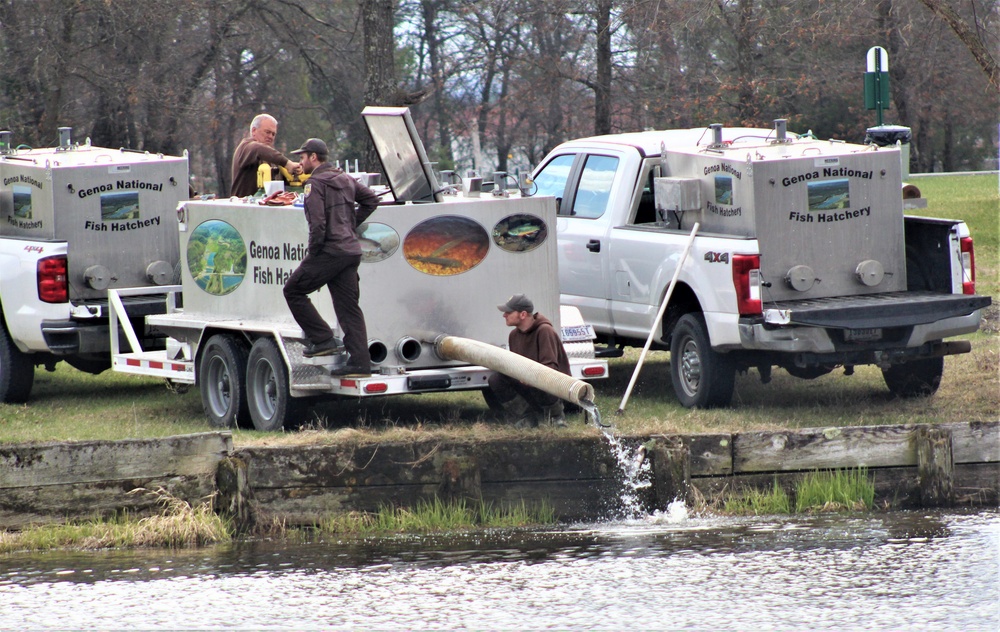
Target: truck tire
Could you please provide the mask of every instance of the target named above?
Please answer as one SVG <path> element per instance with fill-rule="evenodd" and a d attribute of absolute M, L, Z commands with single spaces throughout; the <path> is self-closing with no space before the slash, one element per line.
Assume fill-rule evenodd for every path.
<path fill-rule="evenodd" d="M 198 379 L 204 409 L 211 426 L 222 428 L 235 427 L 249 420 L 248 412 L 245 379 L 247 363 L 247 351 L 244 344 L 231 335 L 217 334 L 208 340 L 201 357 Z"/>
<path fill-rule="evenodd" d="M 899 397 L 908 398 L 933 395 L 940 385 L 943 374 L 944 362 L 944 357 L 936 357 L 892 365 L 887 369 L 882 370 L 883 378 L 891 393 Z"/>
<path fill-rule="evenodd" d="M 34 365 L 29 355 L 20 351 L 13 342 L 8 333 L 4 324 L 0 321 L 0 403 L 25 403 L 29 398 L 33 383 L 34 371 Z"/>
<path fill-rule="evenodd" d="M 285 362 L 275 342 L 268 338 L 260 338 L 252 345 L 247 370 L 247 393 L 251 420 L 255 429 L 263 431 L 278 431 L 297 414 L 299 408 L 298 401 L 290 396 L 288 372 Z"/>
<path fill-rule="evenodd" d="M 686 408 L 710 408 L 727 406 L 731 401 L 735 383 L 735 365 L 730 358 L 711 349 L 704 319 L 699 313 L 689 313 L 681 317 L 674 328 L 671 338 L 670 370 L 673 387 L 680 403 Z"/>

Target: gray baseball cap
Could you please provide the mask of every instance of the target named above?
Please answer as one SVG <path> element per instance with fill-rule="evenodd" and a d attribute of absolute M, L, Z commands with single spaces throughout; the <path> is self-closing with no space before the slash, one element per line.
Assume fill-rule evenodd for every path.
<path fill-rule="evenodd" d="M 506 303 L 497 305 L 497 308 L 502 312 L 516 312 L 525 311 L 532 314 L 534 310 L 532 301 L 523 294 L 517 294 L 510 297 Z"/>

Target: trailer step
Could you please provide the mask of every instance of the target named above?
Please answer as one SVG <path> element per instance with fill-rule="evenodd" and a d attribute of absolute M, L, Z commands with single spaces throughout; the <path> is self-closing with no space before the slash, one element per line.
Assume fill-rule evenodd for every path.
<path fill-rule="evenodd" d="M 112 364 L 113 370 L 131 374 L 161 377 L 178 383 L 195 384 L 194 362 L 169 359 L 165 350 L 153 351 L 115 354 L 112 358 Z"/>

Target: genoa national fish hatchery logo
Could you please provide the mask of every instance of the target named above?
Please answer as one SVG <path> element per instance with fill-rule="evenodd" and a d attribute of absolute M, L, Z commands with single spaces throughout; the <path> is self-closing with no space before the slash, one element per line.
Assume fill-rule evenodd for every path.
<path fill-rule="evenodd" d="M 202 289 L 212 295 L 221 296 L 235 291 L 244 278 L 247 266 L 247 251 L 245 243 L 239 232 L 230 224 L 221 220 L 208 220 L 196 227 L 189 238 L 187 249 L 187 259 L 188 269 L 196 284 Z"/>

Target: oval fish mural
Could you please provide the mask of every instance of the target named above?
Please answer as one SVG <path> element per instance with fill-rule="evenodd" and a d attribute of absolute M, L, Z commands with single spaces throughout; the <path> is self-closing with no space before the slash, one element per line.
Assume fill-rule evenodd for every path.
<path fill-rule="evenodd" d="M 359 242 L 362 248 L 362 263 L 373 263 L 385 260 L 394 254 L 399 247 L 400 239 L 398 233 L 391 227 L 385 224 L 374 222 L 358 225 Z"/>
<path fill-rule="evenodd" d="M 419 272 L 436 276 L 447 276 L 459 274 L 471 269 L 480 263 L 488 255 L 489 245 L 489 237 L 485 229 L 478 223 L 470 219 L 458 216 L 440 216 L 423 221 L 412 228 L 403 241 L 403 254 L 408 264 Z"/>
<path fill-rule="evenodd" d="M 495 225 L 492 232 L 492 237 L 497 246 L 509 252 L 527 252 L 543 244 L 547 236 L 547 227 L 544 221 L 537 216 L 526 214 L 515 214 L 504 218 Z"/>

